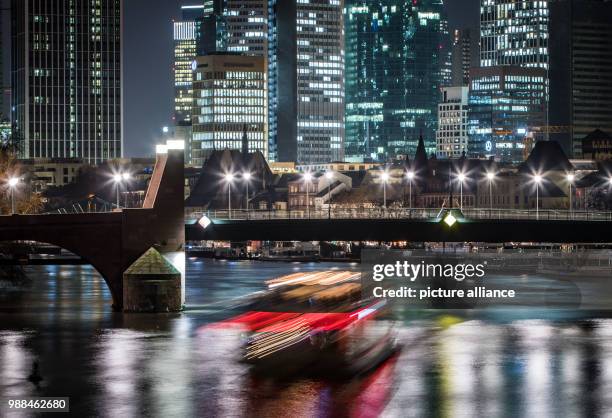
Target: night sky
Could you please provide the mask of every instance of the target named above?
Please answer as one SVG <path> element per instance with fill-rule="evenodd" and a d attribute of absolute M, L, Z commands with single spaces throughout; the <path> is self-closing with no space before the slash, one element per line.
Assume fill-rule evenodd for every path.
<path fill-rule="evenodd" d="M 178 17 L 180 0 L 124 0 L 125 10 L 124 57 L 124 133 L 125 157 L 153 155 L 154 145 L 159 139 L 162 126 L 171 124 L 173 103 L 172 64 L 173 47 L 172 42 L 172 19 Z M 479 0 L 446 0 L 450 29 L 469 27 L 477 29 L 479 18 Z M 7 71 L 8 58 L 4 66 Z"/>

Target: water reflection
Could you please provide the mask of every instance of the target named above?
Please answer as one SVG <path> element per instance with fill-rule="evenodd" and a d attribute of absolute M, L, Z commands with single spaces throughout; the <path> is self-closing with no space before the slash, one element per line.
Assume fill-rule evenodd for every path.
<path fill-rule="evenodd" d="M 279 381 L 253 378 L 245 365 L 237 361 L 242 334 L 228 330 L 197 331 L 205 324 L 230 316 L 232 300 L 262 289 L 262 280 L 298 269 L 308 271 L 334 267 L 329 265 L 199 261 L 188 261 L 187 286 L 188 310 L 182 314 L 154 315 L 123 315 L 110 312 L 110 293 L 96 272 L 88 266 L 29 267 L 31 282 L 20 289 L 2 290 L 0 309 L 0 398 L 24 396 L 71 396 L 71 410 L 79 416 L 251 416 L 258 417 L 291 416 L 410 417 L 437 416 L 493 417 L 502 416 L 604 416 L 612 413 L 612 321 L 599 313 L 598 318 L 574 320 L 541 317 L 503 322 L 498 318 L 463 316 L 449 325 L 434 313 L 405 320 L 398 334 L 404 349 L 372 373 L 346 382 L 307 379 Z M 39 361 L 43 382 L 38 389 L 26 379 L 35 360 Z M 0 407 L 0 416 L 10 416 L 4 405 Z"/>

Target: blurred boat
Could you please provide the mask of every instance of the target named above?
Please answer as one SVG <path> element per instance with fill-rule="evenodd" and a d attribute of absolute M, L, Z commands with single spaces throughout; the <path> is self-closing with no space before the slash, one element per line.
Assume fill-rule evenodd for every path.
<path fill-rule="evenodd" d="M 368 372 L 376 367 L 396 352 L 398 347 L 396 341 L 393 321 L 385 319 L 388 309 L 386 301 L 382 300 L 363 299 L 361 293 L 360 273 L 341 271 L 325 271 L 321 272 L 297 273 L 281 277 L 267 282 L 268 290 L 252 302 L 248 312 L 223 322 L 244 329 L 243 361 L 250 365 L 253 373 L 271 375 L 287 375 L 304 372 L 329 377 L 346 377 Z"/>

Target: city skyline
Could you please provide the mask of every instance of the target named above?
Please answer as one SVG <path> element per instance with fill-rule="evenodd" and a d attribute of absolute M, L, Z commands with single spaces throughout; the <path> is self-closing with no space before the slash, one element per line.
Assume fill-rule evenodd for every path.
<path fill-rule="evenodd" d="M 179 21 L 181 16 L 180 7 L 183 3 L 195 4 L 199 1 L 159 0 L 130 0 L 124 4 L 125 25 L 124 42 L 124 108 L 124 157 L 149 156 L 154 154 L 155 143 L 163 139 L 162 127 L 172 125 L 172 118 L 174 111 L 174 80 L 172 69 L 174 57 L 173 20 Z M 467 27 L 477 30 L 479 15 L 478 10 L 479 0 L 449 0 L 444 2 L 448 10 L 449 30 Z M 4 75 L 4 86 L 10 85 L 10 56 L 6 47 L 3 51 Z M 9 13 L 3 10 L 2 27 L 4 45 L 10 45 L 10 31 L 7 24 L 10 19 Z M 2 0 L 2 9 L 8 8 L 10 0 Z"/>

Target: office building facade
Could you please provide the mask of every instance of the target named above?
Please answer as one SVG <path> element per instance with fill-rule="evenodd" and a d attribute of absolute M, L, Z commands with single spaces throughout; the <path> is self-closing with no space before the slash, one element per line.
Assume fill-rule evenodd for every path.
<path fill-rule="evenodd" d="M 465 86 L 449 87 L 442 88 L 441 95 L 441 100 L 438 106 L 438 128 L 436 132 L 436 154 L 438 158 L 458 158 L 467 154 L 468 148 L 468 93 L 469 89 L 466 85 Z"/>
<path fill-rule="evenodd" d="M 231 52 L 236 52 L 249 55 L 267 56 L 268 44 L 268 0 L 226 0 L 224 13 L 226 17 L 228 35 L 227 42 L 227 50 Z"/>
<path fill-rule="evenodd" d="M 90 164 L 122 156 L 122 0 L 115 0 L 56 2 L 50 8 L 48 2 L 12 0 L 12 137 L 21 144 L 21 158 L 82 158 Z"/>
<path fill-rule="evenodd" d="M 429 152 L 436 152 L 435 136 L 440 88 L 450 83 L 450 38 L 442 2 L 434 0 L 411 2 L 392 0 L 349 0 L 345 8 L 346 44 L 346 132 L 345 149 L 347 161 L 362 161 L 383 162 L 401 155 L 413 155 L 416 151 L 419 135 L 423 134 Z"/>
<path fill-rule="evenodd" d="M 480 66 L 485 67 L 510 65 L 514 66 L 548 68 L 549 16 L 548 1 L 494 0 L 481 0 L 480 17 Z"/>
<path fill-rule="evenodd" d="M 468 156 L 479 158 L 493 157 L 499 161 L 517 163 L 523 160 L 526 136 L 533 127 L 544 126 L 546 117 L 546 70 L 539 68 L 525 68 L 514 66 L 499 66 L 472 69 L 469 97 L 468 130 Z"/>
<path fill-rule="evenodd" d="M 268 35 L 270 158 L 275 161 L 295 161 L 306 164 L 343 160 L 344 156 L 344 34 L 342 14 L 343 0 L 305 0 L 286 2 L 269 0 Z"/>
<path fill-rule="evenodd" d="M 191 161 L 193 165 L 202 166 L 205 160 L 214 150 L 232 149 L 243 150 L 243 138 L 246 133 L 249 152 L 260 151 L 268 158 L 267 105 L 267 81 L 265 57 L 240 55 L 228 53 L 217 53 L 196 58 L 193 85 L 194 98 L 193 103 Z"/>
<path fill-rule="evenodd" d="M 198 36 L 204 15 L 204 7 L 203 3 L 195 4 L 192 0 L 191 4 L 185 4 L 181 6 L 181 19 L 173 23 L 174 43 L 174 61 L 173 68 L 175 96 L 174 96 L 173 135 L 175 139 L 183 140 L 185 144 L 185 162 L 191 162 L 191 138 L 192 134 L 191 117 L 193 102 L 193 89 L 192 85 L 193 71 L 193 63 L 197 55 L 198 45 Z"/>

